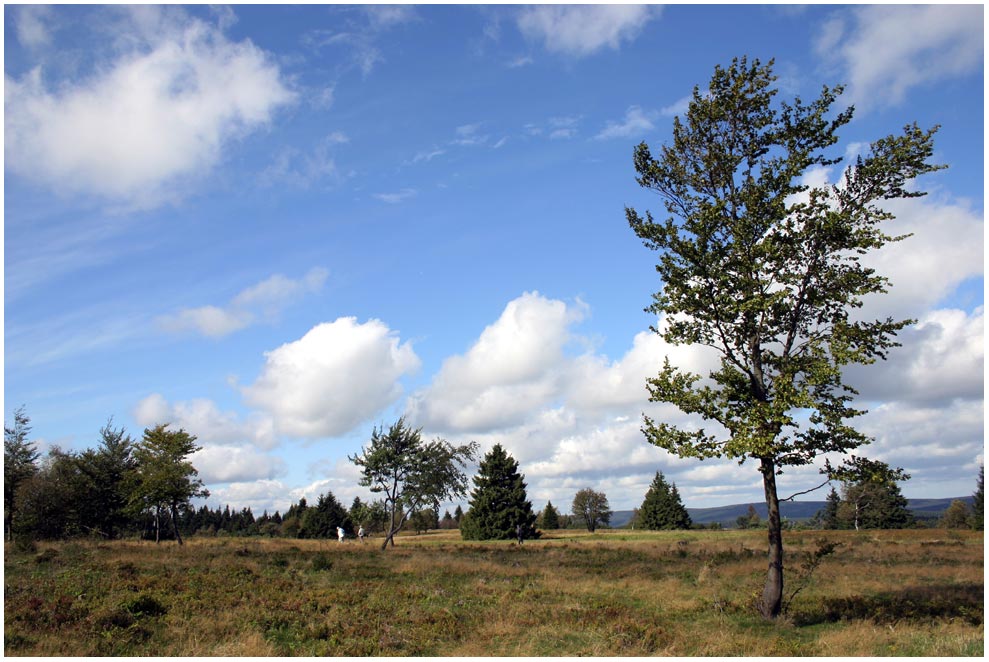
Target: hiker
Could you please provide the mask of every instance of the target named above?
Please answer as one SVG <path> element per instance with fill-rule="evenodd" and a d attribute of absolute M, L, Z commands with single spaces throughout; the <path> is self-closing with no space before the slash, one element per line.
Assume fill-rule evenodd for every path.
<path fill-rule="evenodd" d="M 365 530 L 364 532 L 363 526 L 360 526 L 358 532 L 358 537 L 362 543 L 364 542 L 365 534 Z"/>
<path fill-rule="evenodd" d="M 519 545 L 523 545 L 523 530 L 521 524 L 517 524 L 516 529 L 517 540 Z"/>
<path fill-rule="evenodd" d="M 338 526 L 337 529 L 337 533 L 339 542 L 343 543 L 344 541 L 345 536 L 345 532 L 343 528 Z"/>

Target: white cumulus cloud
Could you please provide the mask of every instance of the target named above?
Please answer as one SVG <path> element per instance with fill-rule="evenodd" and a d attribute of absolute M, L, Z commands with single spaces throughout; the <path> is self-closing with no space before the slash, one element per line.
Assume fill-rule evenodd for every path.
<path fill-rule="evenodd" d="M 848 83 L 847 100 L 861 108 L 900 104 L 910 89 L 935 81 L 976 72 L 983 60 L 983 8 L 979 5 L 937 5 L 872 5 L 853 8 L 848 15 L 839 14 L 822 27 L 816 46 L 820 55 L 835 62 L 845 70 Z"/>
<path fill-rule="evenodd" d="M 654 123 L 659 114 L 653 111 L 647 111 L 638 106 L 633 105 L 627 109 L 625 116 L 621 121 L 609 121 L 603 130 L 594 137 L 600 140 L 616 138 L 622 138 L 645 139 L 645 134 L 653 130 L 655 125 Z"/>
<path fill-rule="evenodd" d="M 156 322 L 160 328 L 173 333 L 194 332 L 212 338 L 220 338 L 247 327 L 262 319 L 269 320 L 275 319 L 282 310 L 304 294 L 319 292 L 329 274 L 325 268 L 318 267 L 312 269 L 300 279 L 291 279 L 281 274 L 276 274 L 246 289 L 234 296 L 225 307 L 210 305 L 183 309 L 157 318 Z"/>
<path fill-rule="evenodd" d="M 5 160 L 7 169 L 61 192 L 93 194 L 113 202 L 142 207 L 155 206 L 175 195 L 175 187 L 207 172 L 219 162 L 228 143 L 269 123 L 276 109 L 291 102 L 295 96 L 268 55 L 249 41 L 231 42 L 219 28 L 196 19 L 156 21 L 157 33 L 147 29 L 146 23 L 159 13 L 135 11 L 129 40 L 117 39 L 128 47 L 84 79 L 50 81 L 40 65 L 19 78 L 5 77 Z"/>
<path fill-rule="evenodd" d="M 517 24 L 522 34 L 531 39 L 542 41 L 547 50 L 565 55 L 581 57 L 589 55 L 606 47 L 617 50 L 625 42 L 631 42 L 639 35 L 647 23 L 660 15 L 662 9 L 645 5 L 543 5 L 528 7 L 520 11 L 517 17 Z"/>
<path fill-rule="evenodd" d="M 563 350 L 569 339 L 568 327 L 583 317 L 583 305 L 569 306 L 561 301 L 548 299 L 533 291 L 509 302 L 498 320 L 484 329 L 479 338 L 466 353 L 448 358 L 429 387 L 414 394 L 410 401 L 410 412 L 417 424 L 441 430 L 482 431 L 493 426 L 503 426 L 520 423 L 533 408 L 552 399 L 559 391 L 558 381 L 561 375 L 554 368 L 562 364 Z"/>
<path fill-rule="evenodd" d="M 203 398 L 171 403 L 161 394 L 155 392 L 145 397 L 135 405 L 133 412 L 134 419 L 141 427 L 149 427 L 159 424 L 170 424 L 172 429 L 183 429 L 196 437 L 200 444 L 220 445 L 241 444 L 248 443 L 262 449 L 271 449 L 279 443 L 275 436 L 273 422 L 270 417 L 253 411 L 244 418 L 235 412 L 224 412 L 211 400 Z"/>
<path fill-rule="evenodd" d="M 299 339 L 266 353 L 265 363 L 257 380 L 241 389 L 247 403 L 271 415 L 280 434 L 310 438 L 338 436 L 347 432 L 394 402 L 402 394 L 399 378 L 418 369 L 420 362 L 409 343 L 401 343 L 397 335 L 382 322 L 374 319 L 362 324 L 352 316 L 316 326 Z"/>

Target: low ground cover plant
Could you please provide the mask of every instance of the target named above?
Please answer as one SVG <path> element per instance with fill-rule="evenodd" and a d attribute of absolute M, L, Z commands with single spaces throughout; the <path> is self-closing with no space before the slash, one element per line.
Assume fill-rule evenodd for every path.
<path fill-rule="evenodd" d="M 464 542 L 456 531 L 400 536 L 395 547 L 383 553 L 378 545 L 320 540 L 192 538 L 182 547 L 134 541 L 39 543 L 36 548 L 5 548 L 5 655 L 60 655 L 277 656 L 294 655 L 436 655 L 440 656 L 687 655 L 972 655 L 983 655 L 983 533 L 934 530 L 787 532 L 794 565 L 802 559 L 820 559 L 781 620 L 769 622 L 760 615 L 756 605 L 765 569 L 765 540 L 759 531 L 650 531 L 600 530 L 596 533 L 562 529 L 519 545 L 504 541 Z"/>

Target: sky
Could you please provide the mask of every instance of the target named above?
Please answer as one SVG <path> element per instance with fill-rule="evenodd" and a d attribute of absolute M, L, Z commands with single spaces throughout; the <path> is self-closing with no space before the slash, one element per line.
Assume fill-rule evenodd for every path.
<path fill-rule="evenodd" d="M 206 503 L 271 512 L 330 491 L 344 504 L 371 497 L 348 458 L 367 444 L 373 429 L 404 417 L 426 437 L 503 446 L 520 464 L 534 508 L 569 507 L 576 490 L 603 490 L 614 510 L 637 508 L 657 470 L 676 483 L 686 506 L 696 508 L 762 501 L 761 476 L 752 462 L 682 460 L 648 444 L 640 430 L 643 413 L 670 423 L 696 424 L 669 404 L 649 403 L 645 384 L 666 358 L 688 370 L 705 371 L 712 357 L 699 347 L 667 345 L 648 328 L 659 322 L 644 311 L 659 288 L 654 255 L 630 232 L 624 207 L 665 217 L 661 199 L 636 184 L 632 149 L 643 140 L 658 150 L 693 93 L 736 56 L 773 60 L 781 98 L 815 98 L 823 85 L 845 85 L 839 106 L 856 108 L 832 154 L 852 156 L 909 123 L 938 126 L 934 160 L 949 167 L 915 183 L 928 196 L 890 203 L 890 233 L 913 235 L 866 258 L 893 282 L 889 294 L 866 300 L 862 315 L 915 319 L 885 363 L 846 371 L 866 414 L 852 422 L 875 440 L 858 453 L 902 467 L 913 477 L 901 487 L 909 498 L 971 495 L 984 454 L 984 17 L 982 5 L 356 6 L 4 6 L 4 418 L 24 404 L 39 448 L 94 448 L 109 417 L 138 439 L 145 427 L 167 422 L 196 436 L 202 449 L 190 458 L 212 494 Z M 819 484 L 818 465 L 789 469 L 778 479 L 781 498 Z M 842 164 L 805 173 L 808 184 L 837 183 Z"/>

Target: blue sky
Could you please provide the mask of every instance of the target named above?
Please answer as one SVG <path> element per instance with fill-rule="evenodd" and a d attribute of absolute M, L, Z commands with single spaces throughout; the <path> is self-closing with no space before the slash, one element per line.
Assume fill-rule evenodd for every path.
<path fill-rule="evenodd" d="M 851 374 L 868 414 L 856 422 L 876 440 L 864 453 L 908 469 L 907 496 L 944 497 L 971 493 L 983 454 L 983 10 L 982 6 L 369 6 L 103 7 L 6 5 L 5 17 L 4 419 L 24 403 L 40 447 L 88 448 L 109 416 L 138 438 L 145 426 L 167 421 L 196 435 L 203 449 L 192 459 L 213 494 L 209 503 L 274 510 L 330 489 L 342 502 L 366 496 L 347 457 L 368 440 L 372 428 L 405 415 L 429 437 L 503 445 L 520 461 L 536 509 L 549 499 L 564 509 L 583 486 L 605 491 L 615 510 L 637 506 L 657 469 L 676 482 L 689 508 L 761 500 L 760 474 L 749 464 L 679 460 L 647 444 L 638 430 L 642 414 L 687 423 L 680 412 L 647 402 L 644 382 L 668 356 L 683 367 L 702 370 L 711 360 L 696 348 L 667 347 L 649 329 L 654 257 L 626 227 L 625 205 L 662 214 L 661 200 L 637 187 L 631 156 L 635 144 L 662 145 L 695 86 L 736 56 L 774 60 L 782 95 L 813 98 L 824 84 L 846 84 L 842 101 L 857 108 L 835 153 L 850 155 L 910 122 L 940 126 L 934 158 L 950 167 L 919 182 L 930 196 L 891 205 L 897 230 L 915 235 L 869 259 L 894 281 L 890 295 L 866 302 L 865 313 L 918 319 L 886 363 Z M 782 497 L 817 484 L 815 467 L 785 473 Z M 808 172 L 809 183 L 837 182 L 840 169 Z"/>

